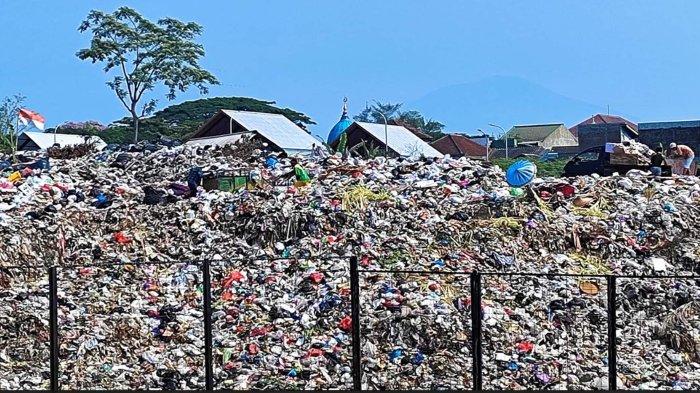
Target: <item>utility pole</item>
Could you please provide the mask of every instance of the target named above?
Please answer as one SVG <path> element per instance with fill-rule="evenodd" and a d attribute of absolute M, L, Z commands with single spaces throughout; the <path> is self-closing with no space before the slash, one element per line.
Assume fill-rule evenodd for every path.
<path fill-rule="evenodd" d="M 489 151 L 490 139 L 488 135 L 482 130 L 481 129 L 477 129 L 477 131 L 481 133 L 486 139 L 485 148 L 486 146 L 486 160 L 488 163 L 489 159 Z"/>
<path fill-rule="evenodd" d="M 505 157 L 507 160 L 508 156 L 508 139 L 507 134 L 503 127 L 500 126 L 492 123 L 491 123 L 488 125 L 492 127 L 499 128 L 502 132 L 504 134 L 502 134 L 505 139 Z"/>
<path fill-rule="evenodd" d="M 381 115 L 384 121 L 385 129 L 385 156 L 388 157 L 388 122 L 386 117 L 384 113 L 383 113 L 378 109 L 379 107 L 379 102 L 375 100 L 376 105 L 375 110 L 375 111 Z"/>

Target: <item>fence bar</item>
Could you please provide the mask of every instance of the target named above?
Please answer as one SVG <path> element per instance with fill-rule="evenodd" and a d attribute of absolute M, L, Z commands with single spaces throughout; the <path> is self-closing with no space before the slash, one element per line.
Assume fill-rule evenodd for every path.
<path fill-rule="evenodd" d="M 214 382 L 213 359 L 212 351 L 213 347 L 212 330 L 211 285 L 210 262 L 205 260 L 202 267 L 203 271 L 203 290 L 204 312 L 205 353 L 205 386 L 207 391 L 213 390 Z"/>
<path fill-rule="evenodd" d="M 60 388 L 59 383 L 59 346 L 58 323 L 58 315 L 57 270 L 56 266 L 49 267 L 49 300 L 50 306 L 49 310 L 50 346 L 50 389 L 57 392 Z"/>
<path fill-rule="evenodd" d="M 437 270 L 433 271 L 429 270 L 392 270 L 388 269 L 368 270 L 359 270 L 359 272 L 364 273 L 379 273 L 402 274 L 415 274 L 438 275 L 469 275 L 473 272 L 459 271 L 441 271 Z"/>
<path fill-rule="evenodd" d="M 362 390 L 361 381 L 362 377 L 361 360 L 361 343 L 360 310 L 360 287 L 357 257 L 353 256 L 350 260 L 351 301 L 352 327 L 353 379 L 353 390 L 358 391 Z"/>
<path fill-rule="evenodd" d="M 617 390 L 617 331 L 616 326 L 617 322 L 616 313 L 616 276 L 612 275 L 607 276 L 608 296 L 608 348 L 608 371 L 609 375 L 608 390 Z"/>
<path fill-rule="evenodd" d="M 473 361 L 472 370 L 473 390 L 482 391 L 482 342 L 481 338 L 482 334 L 482 318 L 481 311 L 482 301 L 481 274 L 477 272 L 472 272 L 470 276 L 470 301 L 472 330 L 471 333 L 472 353 Z"/>

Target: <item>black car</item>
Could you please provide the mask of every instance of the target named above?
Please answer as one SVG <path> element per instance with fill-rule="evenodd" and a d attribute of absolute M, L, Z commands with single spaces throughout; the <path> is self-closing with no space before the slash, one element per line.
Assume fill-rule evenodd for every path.
<path fill-rule="evenodd" d="M 610 153 L 606 152 L 604 146 L 596 146 L 588 149 L 574 156 L 564 167 L 564 176 L 573 176 L 597 174 L 604 176 L 609 176 L 615 173 L 624 174 L 631 170 L 635 169 L 649 171 L 649 165 L 615 164 L 610 163 Z M 667 165 L 662 165 L 662 176 L 671 176 L 672 172 L 671 167 Z"/>

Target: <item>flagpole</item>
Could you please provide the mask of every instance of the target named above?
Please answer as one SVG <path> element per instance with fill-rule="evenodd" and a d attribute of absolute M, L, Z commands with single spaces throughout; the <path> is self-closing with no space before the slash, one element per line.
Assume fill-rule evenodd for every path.
<path fill-rule="evenodd" d="M 19 128 L 20 120 L 19 111 L 17 115 L 17 119 L 14 138 L 13 159 L 13 161 L 16 161 L 16 154 L 18 147 Z M 11 135 L 11 142 L 12 140 L 13 139 Z"/>

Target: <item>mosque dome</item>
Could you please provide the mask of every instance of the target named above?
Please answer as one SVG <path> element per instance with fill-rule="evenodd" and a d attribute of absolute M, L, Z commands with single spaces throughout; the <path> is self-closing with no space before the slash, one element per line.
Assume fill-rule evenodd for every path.
<path fill-rule="evenodd" d="M 328 138 L 327 142 L 329 145 L 332 144 L 338 140 L 342 134 L 353 122 L 348 116 L 347 105 L 347 98 L 344 98 L 343 102 L 343 111 L 340 119 L 335 125 L 330 132 Z"/>

